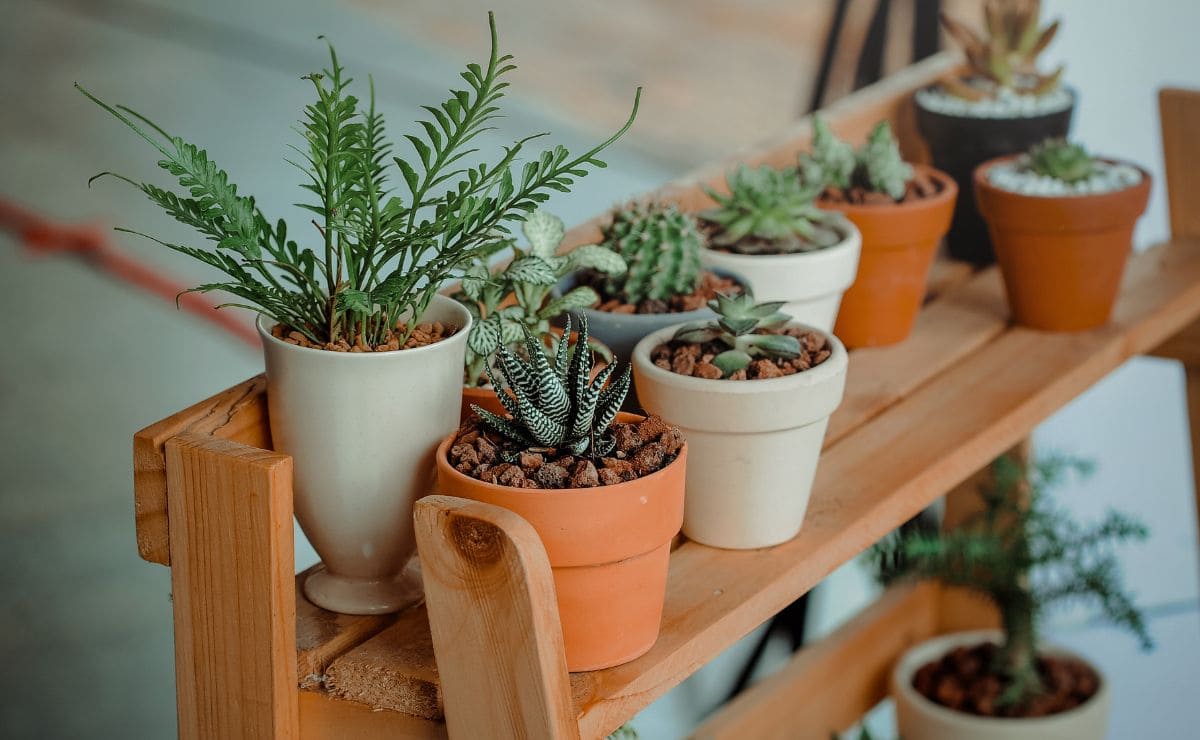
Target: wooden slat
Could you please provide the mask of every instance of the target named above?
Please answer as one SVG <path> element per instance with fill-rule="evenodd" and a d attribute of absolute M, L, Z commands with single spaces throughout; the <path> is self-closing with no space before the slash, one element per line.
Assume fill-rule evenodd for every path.
<path fill-rule="evenodd" d="M 515 738 L 578 739 L 581 734 L 573 716 L 564 649 L 550 565 L 535 529 L 519 515 L 499 507 L 445 496 L 429 496 L 416 503 L 414 517 L 433 642 L 446 706 L 448 732 L 456 738 Z"/>
<path fill-rule="evenodd" d="M 1160 91 L 1159 100 L 1170 222 L 1174 239 L 1200 238 L 1200 139 L 1196 135 L 1200 128 L 1200 91 L 1169 88 Z"/>
<path fill-rule="evenodd" d="M 297 674 L 301 687 L 306 688 L 321 685 L 324 680 L 323 674 L 334 659 L 348 650 L 368 639 L 396 621 L 396 615 L 379 615 L 359 616 L 334 613 L 320 608 L 306 598 L 303 591 L 303 584 L 308 575 L 319 566 L 315 566 L 295 576 Z"/>
<path fill-rule="evenodd" d="M 133 445 L 135 517 L 137 543 L 140 556 L 147 561 L 170 565 L 170 550 L 168 538 L 167 488 L 164 446 L 170 438 L 187 433 L 232 440 L 254 447 L 270 449 L 270 437 L 266 414 L 265 376 L 259 375 L 135 433 Z"/>
<path fill-rule="evenodd" d="M 893 588 L 832 634 L 798 652 L 781 670 L 754 685 L 703 723 L 691 736 L 695 740 L 791 740 L 795 738 L 825 738 L 854 724 L 887 694 L 891 666 L 906 649 L 937 634 L 940 588 L 933 583 Z"/>
<path fill-rule="evenodd" d="M 422 605 L 404 612 L 391 626 L 334 660 L 327 670 L 325 686 L 331 695 L 362 703 L 374 709 L 403 712 L 426 719 L 439 720 L 445 716 L 426 607 Z"/>
<path fill-rule="evenodd" d="M 166 444 L 168 509 L 176 525 L 171 542 L 178 725 L 179 737 L 186 740 L 231 739 L 295 739 L 298 735 L 291 458 L 225 440 L 188 434 L 171 438 Z"/>
<path fill-rule="evenodd" d="M 350 701 L 335 699 L 321 692 L 303 691 L 299 695 L 300 740 L 438 740 L 445 740 L 448 735 L 444 724 L 393 712 L 374 711 L 367 706 Z"/>

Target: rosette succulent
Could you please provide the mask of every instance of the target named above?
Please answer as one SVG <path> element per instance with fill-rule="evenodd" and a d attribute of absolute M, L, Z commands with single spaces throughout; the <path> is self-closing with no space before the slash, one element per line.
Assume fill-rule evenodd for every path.
<path fill-rule="evenodd" d="M 1039 175 L 1056 179 L 1069 184 L 1085 180 L 1093 176 L 1096 171 L 1095 160 L 1082 145 L 1060 138 L 1052 138 L 1038 144 L 1031 148 L 1028 154 L 1028 166 L 1031 171 Z"/>
<path fill-rule="evenodd" d="M 611 276 L 604 283 L 604 292 L 627 303 L 637 304 L 646 299 L 669 301 L 673 296 L 690 294 L 699 283 L 702 274 L 701 253 L 704 241 L 694 218 L 672 205 L 652 202 L 647 204 L 632 204 L 614 211 L 611 223 L 604 228 L 602 245 L 622 256 L 628 268 L 624 273 Z"/>
<path fill-rule="evenodd" d="M 969 100 L 994 99 L 1003 91 L 1027 95 L 1043 95 L 1057 89 L 1063 73 L 1062 67 L 1047 75 L 1038 71 L 1037 60 L 1056 35 L 1060 24 L 1057 20 L 1045 27 L 1040 26 L 1041 0 L 984 0 L 986 34 L 981 36 L 964 24 L 942 13 L 941 21 L 948 34 L 962 47 L 969 63 L 966 75 L 942 79 L 942 88 L 950 94 Z"/>
<path fill-rule="evenodd" d="M 716 355 L 711 362 L 727 377 L 740 370 L 747 368 L 755 358 L 790 359 L 799 356 L 801 348 L 798 338 L 788 335 L 757 332 L 783 326 L 793 317 L 779 310 L 784 302 L 770 302 L 756 303 L 751 295 L 744 293 L 732 296 L 720 294 L 708 304 L 718 315 L 714 321 L 693 323 L 682 327 L 673 336 L 673 340 L 696 343 L 719 341 L 729 348 Z"/>
<path fill-rule="evenodd" d="M 794 168 L 776 169 L 764 165 L 756 168 L 742 165 L 727 177 L 728 195 L 706 190 L 718 205 L 699 213 L 700 218 L 716 227 L 711 238 L 713 245 L 741 254 L 786 254 L 809 251 L 836 245 L 844 238 L 834 225 L 839 219 L 837 214 L 819 209 L 814 201 L 823 188 L 822 184 L 804 182 Z"/>

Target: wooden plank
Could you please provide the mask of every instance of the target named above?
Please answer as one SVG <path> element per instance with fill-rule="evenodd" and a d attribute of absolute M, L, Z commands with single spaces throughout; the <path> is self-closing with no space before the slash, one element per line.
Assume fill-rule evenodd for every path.
<path fill-rule="evenodd" d="M 1200 142 L 1195 135 L 1200 129 L 1200 91 L 1169 88 L 1159 91 L 1159 103 L 1171 230 L 1175 239 L 1200 238 Z"/>
<path fill-rule="evenodd" d="M 396 621 L 396 615 L 377 615 L 359 616 L 334 613 L 320 608 L 306 598 L 303 591 L 304 579 L 319 566 L 313 567 L 295 576 L 296 604 L 296 634 L 297 674 L 301 688 L 321 685 L 325 679 L 323 674 L 335 658 L 368 639 Z"/>
<path fill-rule="evenodd" d="M 449 737 L 444 723 L 430 721 L 395 712 L 375 711 L 364 705 L 349 701 L 336 699 L 322 692 L 302 691 L 299 697 L 300 740 L 343 740 L 350 738 L 357 740 L 444 740 Z"/>
<path fill-rule="evenodd" d="M 170 551 L 168 539 L 167 484 L 164 445 L 170 438 L 186 433 L 233 440 L 253 447 L 270 448 L 270 436 L 266 413 L 265 376 L 259 375 L 175 414 L 136 433 L 133 442 L 135 523 L 139 556 L 148 561 L 170 566 Z"/>
<path fill-rule="evenodd" d="M 173 521 L 177 523 L 170 542 L 179 738 L 186 740 L 292 738 L 298 737 L 291 457 L 201 435 L 185 434 L 166 441 L 168 508 Z"/>
<path fill-rule="evenodd" d="M 937 634 L 940 588 L 933 583 L 891 588 L 884 595 L 830 635 L 798 652 L 781 670 L 754 685 L 704 722 L 691 736 L 695 740 L 790 740 L 794 738 L 825 738 L 852 725 L 887 695 L 890 671 L 896 659 L 911 646 Z"/>
<path fill-rule="evenodd" d="M 414 516 L 433 642 L 447 710 L 446 723 L 451 736 L 465 738 L 516 737 L 577 739 L 581 736 L 571 710 L 571 697 L 553 581 L 545 551 L 534 528 L 517 514 L 498 507 L 445 496 L 428 496 L 416 504 Z"/>

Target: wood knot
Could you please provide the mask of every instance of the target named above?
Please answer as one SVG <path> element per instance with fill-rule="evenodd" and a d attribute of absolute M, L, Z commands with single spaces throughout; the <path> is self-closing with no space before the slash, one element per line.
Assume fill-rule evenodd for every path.
<path fill-rule="evenodd" d="M 455 516 L 450 523 L 451 540 L 464 558 L 473 563 L 492 563 L 502 558 L 505 536 L 502 530 L 492 523 L 472 518 Z"/>

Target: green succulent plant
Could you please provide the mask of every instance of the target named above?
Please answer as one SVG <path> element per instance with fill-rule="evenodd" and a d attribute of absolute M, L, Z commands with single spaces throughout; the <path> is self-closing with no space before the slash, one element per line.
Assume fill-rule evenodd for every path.
<path fill-rule="evenodd" d="M 851 145 L 836 136 L 821 116 L 813 116 L 814 134 L 812 152 L 799 155 L 800 178 L 812 187 L 835 187 L 844 189 L 856 186 L 875 192 L 884 193 L 896 200 L 901 200 L 914 173 L 912 166 L 904 161 L 890 124 L 885 120 L 876 124 L 864 145 L 856 152 Z"/>
<path fill-rule="evenodd" d="M 564 254 L 556 253 L 566 232 L 562 220 L 540 208 L 528 216 L 521 227 L 529 247 L 521 248 L 511 239 L 502 243 L 497 251 L 507 248 L 513 250 L 513 260 L 503 267 L 492 270 L 488 265 L 488 255 L 478 259 L 467 269 L 455 298 L 467 308 L 474 320 L 468 335 L 464 382 L 469 387 L 476 387 L 484 380 L 486 364 L 500 345 L 521 353 L 526 332 L 540 339 L 547 354 L 553 356 L 558 348 L 559 336 L 550 331 L 551 322 L 564 313 L 597 303 L 598 296 L 592 287 L 579 286 L 558 297 L 552 296 L 552 288 L 564 277 L 580 269 L 589 269 L 604 275 L 618 275 L 626 270 L 625 260 L 604 245 L 581 245 Z M 612 359 L 610 352 L 599 342 L 588 345 L 608 362 Z M 511 295 L 511 305 L 503 305 Z"/>
<path fill-rule="evenodd" d="M 1069 184 L 1085 180 L 1094 175 L 1096 171 L 1096 161 L 1082 145 L 1070 142 L 1063 138 L 1052 138 L 1033 146 L 1028 153 L 1028 165 L 1030 170 L 1040 175 L 1053 178 Z"/>
<path fill-rule="evenodd" d="M 900 533 L 876 545 L 871 553 L 880 565 L 880 578 L 885 584 L 904 579 L 932 579 L 973 590 L 993 602 L 1000 613 L 1004 637 L 990 669 L 1007 683 L 1000 702 L 1019 706 L 1044 689 L 1037 667 L 1038 625 L 1047 608 L 1058 602 L 1093 602 L 1111 622 L 1132 632 L 1147 650 L 1152 644 L 1143 617 L 1123 588 L 1113 544 L 1146 539 L 1147 531 L 1142 523 L 1114 511 L 1093 526 L 1081 526 L 1053 506 L 1045 492 L 1073 472 L 1088 473 L 1089 463 L 1064 457 L 1052 457 L 1027 466 L 1006 455 L 993 463 L 992 484 L 980 489 L 984 509 L 957 529 L 941 532 L 914 530 Z"/>
<path fill-rule="evenodd" d="M 942 80 L 942 88 L 955 96 L 970 100 L 994 99 L 1002 89 L 1020 94 L 1043 95 L 1058 88 L 1063 72 L 1062 66 L 1051 74 L 1041 74 L 1037 67 L 1037 58 L 1048 46 L 1058 31 L 1059 20 L 1040 28 L 1041 0 L 984 0 L 986 35 L 981 36 L 964 24 L 943 13 L 941 19 L 943 27 L 962 47 L 968 62 L 968 71 L 964 77 L 950 77 Z"/>
<path fill-rule="evenodd" d="M 700 213 L 698 217 L 718 227 L 711 243 L 741 254 L 786 254 L 810 251 L 835 245 L 844 238 L 834 225 L 840 219 L 837 214 L 819 209 L 814 201 L 824 187 L 817 183 L 805 183 L 794 168 L 776 169 L 764 165 L 756 168 L 741 165 L 727 177 L 728 196 L 707 188 L 708 194 L 718 205 Z"/>
<path fill-rule="evenodd" d="M 629 366 L 611 382 L 617 363 L 610 363 L 589 382 L 592 366 L 592 353 L 586 350 L 588 335 L 587 317 L 581 317 L 578 338 L 573 344 L 568 338 L 559 344 L 552 364 L 543 351 L 541 341 L 526 331 L 524 339 L 526 344 L 525 357 L 520 357 L 502 344 L 497 349 L 497 371 L 485 364 L 485 370 L 508 414 L 508 418 L 489 412 L 476 405 L 471 406 L 485 425 L 504 437 L 522 446 L 566 449 L 575 455 L 588 455 L 594 459 L 610 454 L 616 443 L 609 430 L 630 388 L 631 378 Z M 564 336 L 571 337 L 571 320 L 567 318 Z"/>
<path fill-rule="evenodd" d="M 708 304 L 717 314 L 717 318 L 711 321 L 694 323 L 683 326 L 673 336 L 674 340 L 695 343 L 719 341 L 730 348 L 714 356 L 712 363 L 727 377 L 747 367 L 756 358 L 788 359 L 798 357 L 802 348 L 797 337 L 779 334 L 760 334 L 755 332 L 784 326 L 793 317 L 779 310 L 784 302 L 771 302 L 755 303 L 753 296 L 746 292 L 732 296 L 720 294 Z"/>
<path fill-rule="evenodd" d="M 628 267 L 627 272 L 608 278 L 602 288 L 607 295 L 635 305 L 647 299 L 669 301 L 673 296 L 690 294 L 699 283 L 702 274 L 701 253 L 704 241 L 693 216 L 680 211 L 674 204 L 651 203 L 631 205 L 615 210 L 610 224 L 604 228 L 602 244 L 621 255 Z"/>

